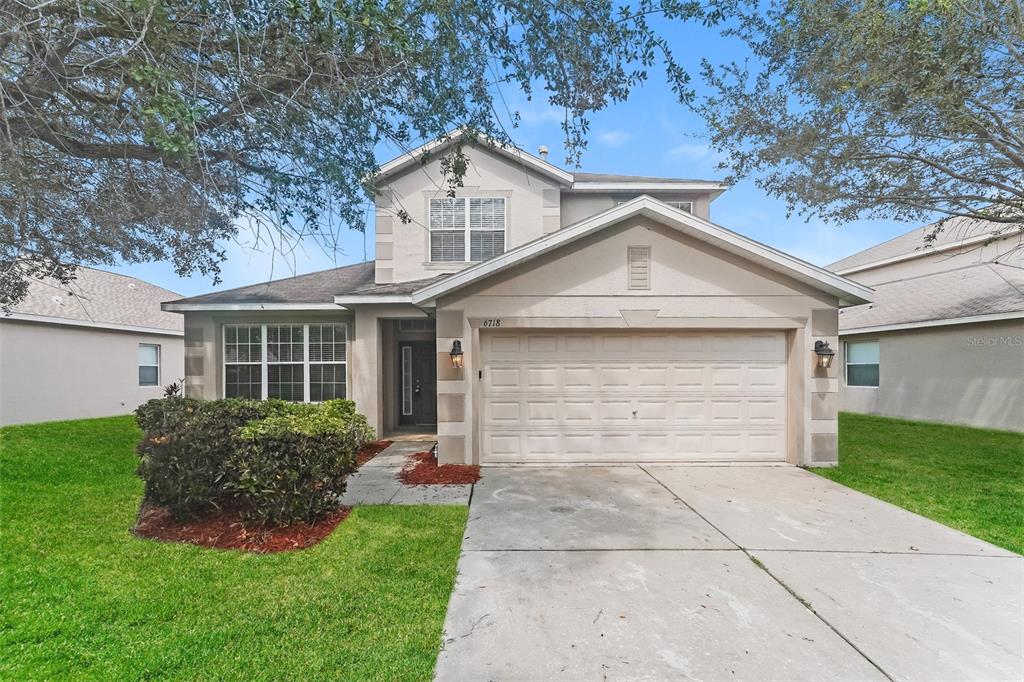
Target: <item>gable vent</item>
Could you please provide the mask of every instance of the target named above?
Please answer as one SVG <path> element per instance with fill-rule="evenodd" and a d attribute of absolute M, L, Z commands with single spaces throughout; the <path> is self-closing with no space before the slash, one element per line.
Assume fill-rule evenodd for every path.
<path fill-rule="evenodd" d="M 633 290 L 646 290 L 650 289 L 651 276 L 650 275 L 650 246 L 628 246 L 627 251 L 628 289 Z"/>

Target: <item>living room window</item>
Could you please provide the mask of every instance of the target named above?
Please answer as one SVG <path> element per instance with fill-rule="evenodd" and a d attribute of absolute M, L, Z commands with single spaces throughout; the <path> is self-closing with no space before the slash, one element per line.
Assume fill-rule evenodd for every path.
<path fill-rule="evenodd" d="M 429 214 L 430 248 L 430 261 L 435 262 L 482 262 L 505 252 L 506 214 L 506 199 L 502 197 L 473 197 L 469 198 L 431 198 Z"/>
<path fill-rule="evenodd" d="M 879 343 L 876 339 L 868 341 L 847 341 L 846 346 L 846 382 L 848 386 L 878 387 L 879 383 L 879 372 L 880 360 Z"/>
<path fill-rule="evenodd" d="M 289 323 L 254 325 L 225 325 L 223 332 L 224 374 L 224 396 L 261 399 L 276 398 L 296 402 L 318 402 L 347 396 L 347 325 L 332 323 Z"/>

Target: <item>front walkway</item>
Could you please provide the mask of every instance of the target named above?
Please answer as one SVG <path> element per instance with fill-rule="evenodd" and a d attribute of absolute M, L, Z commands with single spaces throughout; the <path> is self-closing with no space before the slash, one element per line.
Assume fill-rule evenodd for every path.
<path fill-rule="evenodd" d="M 348 506 L 390 504 L 435 504 L 468 505 L 473 485 L 449 485 L 405 486 L 395 478 L 410 454 L 430 450 L 434 444 L 433 440 L 421 441 L 396 441 L 365 464 L 354 474 L 348 478 L 342 504 Z"/>
<path fill-rule="evenodd" d="M 490 468 L 476 487 L 436 672 L 437 680 L 573 679 L 804 679 L 1021 679 L 1024 675 L 1021 618 L 1024 558 L 794 467 L 632 467 Z"/>

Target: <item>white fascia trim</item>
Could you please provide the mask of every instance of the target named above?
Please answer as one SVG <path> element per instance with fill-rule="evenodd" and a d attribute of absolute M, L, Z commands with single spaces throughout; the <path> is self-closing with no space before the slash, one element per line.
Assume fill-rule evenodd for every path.
<path fill-rule="evenodd" d="M 444 136 L 426 143 L 381 165 L 373 178 L 379 179 L 387 177 L 407 167 L 419 162 L 428 155 L 459 140 L 464 136 L 464 132 L 460 129 L 451 132 Z M 573 175 L 542 159 L 517 148 L 503 145 L 497 141 L 481 135 L 479 139 L 493 150 L 521 161 L 541 173 L 555 178 L 567 185 L 571 185 L 573 181 Z"/>
<path fill-rule="evenodd" d="M 646 193 L 647 192 L 688 192 L 699 191 L 704 192 L 711 191 L 720 194 L 729 187 L 723 183 L 706 181 L 684 182 L 624 182 L 579 181 L 581 182 L 574 182 L 570 191 L 575 192 L 608 192 L 629 191 Z"/>
<path fill-rule="evenodd" d="M 335 303 L 347 305 L 368 304 L 412 304 L 412 295 L 406 294 L 404 295 L 358 295 L 354 296 L 342 295 L 335 296 Z"/>
<path fill-rule="evenodd" d="M 14 320 L 59 325 L 81 327 L 159 335 L 182 337 L 185 332 L 174 330 L 112 323 L 96 322 L 84 320 L 18 313 L 12 313 L 8 315 L 0 314 L 0 322 L 7 320 Z"/>
<path fill-rule="evenodd" d="M 434 300 L 473 282 L 555 249 L 568 242 L 581 238 L 629 218 L 639 215 L 649 217 L 716 246 L 761 260 L 786 274 L 836 296 L 844 305 L 859 305 L 873 300 L 874 290 L 789 255 L 673 207 L 646 194 L 516 248 L 490 260 L 458 272 L 439 282 L 414 292 L 412 302 L 417 305 Z"/>
<path fill-rule="evenodd" d="M 998 313 L 958 318 L 948 318 L 933 320 L 846 329 L 840 329 L 839 336 L 868 334 L 892 331 L 906 330 L 922 328 L 970 324 L 1024 318 L 1024 310 L 1006 313 Z"/>
<path fill-rule="evenodd" d="M 933 247 L 925 247 L 912 252 L 835 271 L 838 275 L 847 275 L 931 255 L 942 253 L 987 242 L 1006 235 L 990 233 L 983 234 L 953 242 L 944 243 Z"/>
<path fill-rule="evenodd" d="M 177 303 L 172 302 L 161 304 L 161 310 L 172 312 L 212 311 L 281 311 L 294 310 L 298 311 L 321 310 L 346 310 L 334 303 L 236 303 L 232 304 L 226 303 Z"/>

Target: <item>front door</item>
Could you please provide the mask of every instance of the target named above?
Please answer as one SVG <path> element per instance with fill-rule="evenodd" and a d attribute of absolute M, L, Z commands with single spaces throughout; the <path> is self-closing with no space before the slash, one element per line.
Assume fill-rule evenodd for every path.
<path fill-rule="evenodd" d="M 436 388 L 436 344 L 432 341 L 422 342 L 399 342 L 400 379 L 399 384 L 399 423 L 403 425 L 435 425 L 437 421 Z"/>

